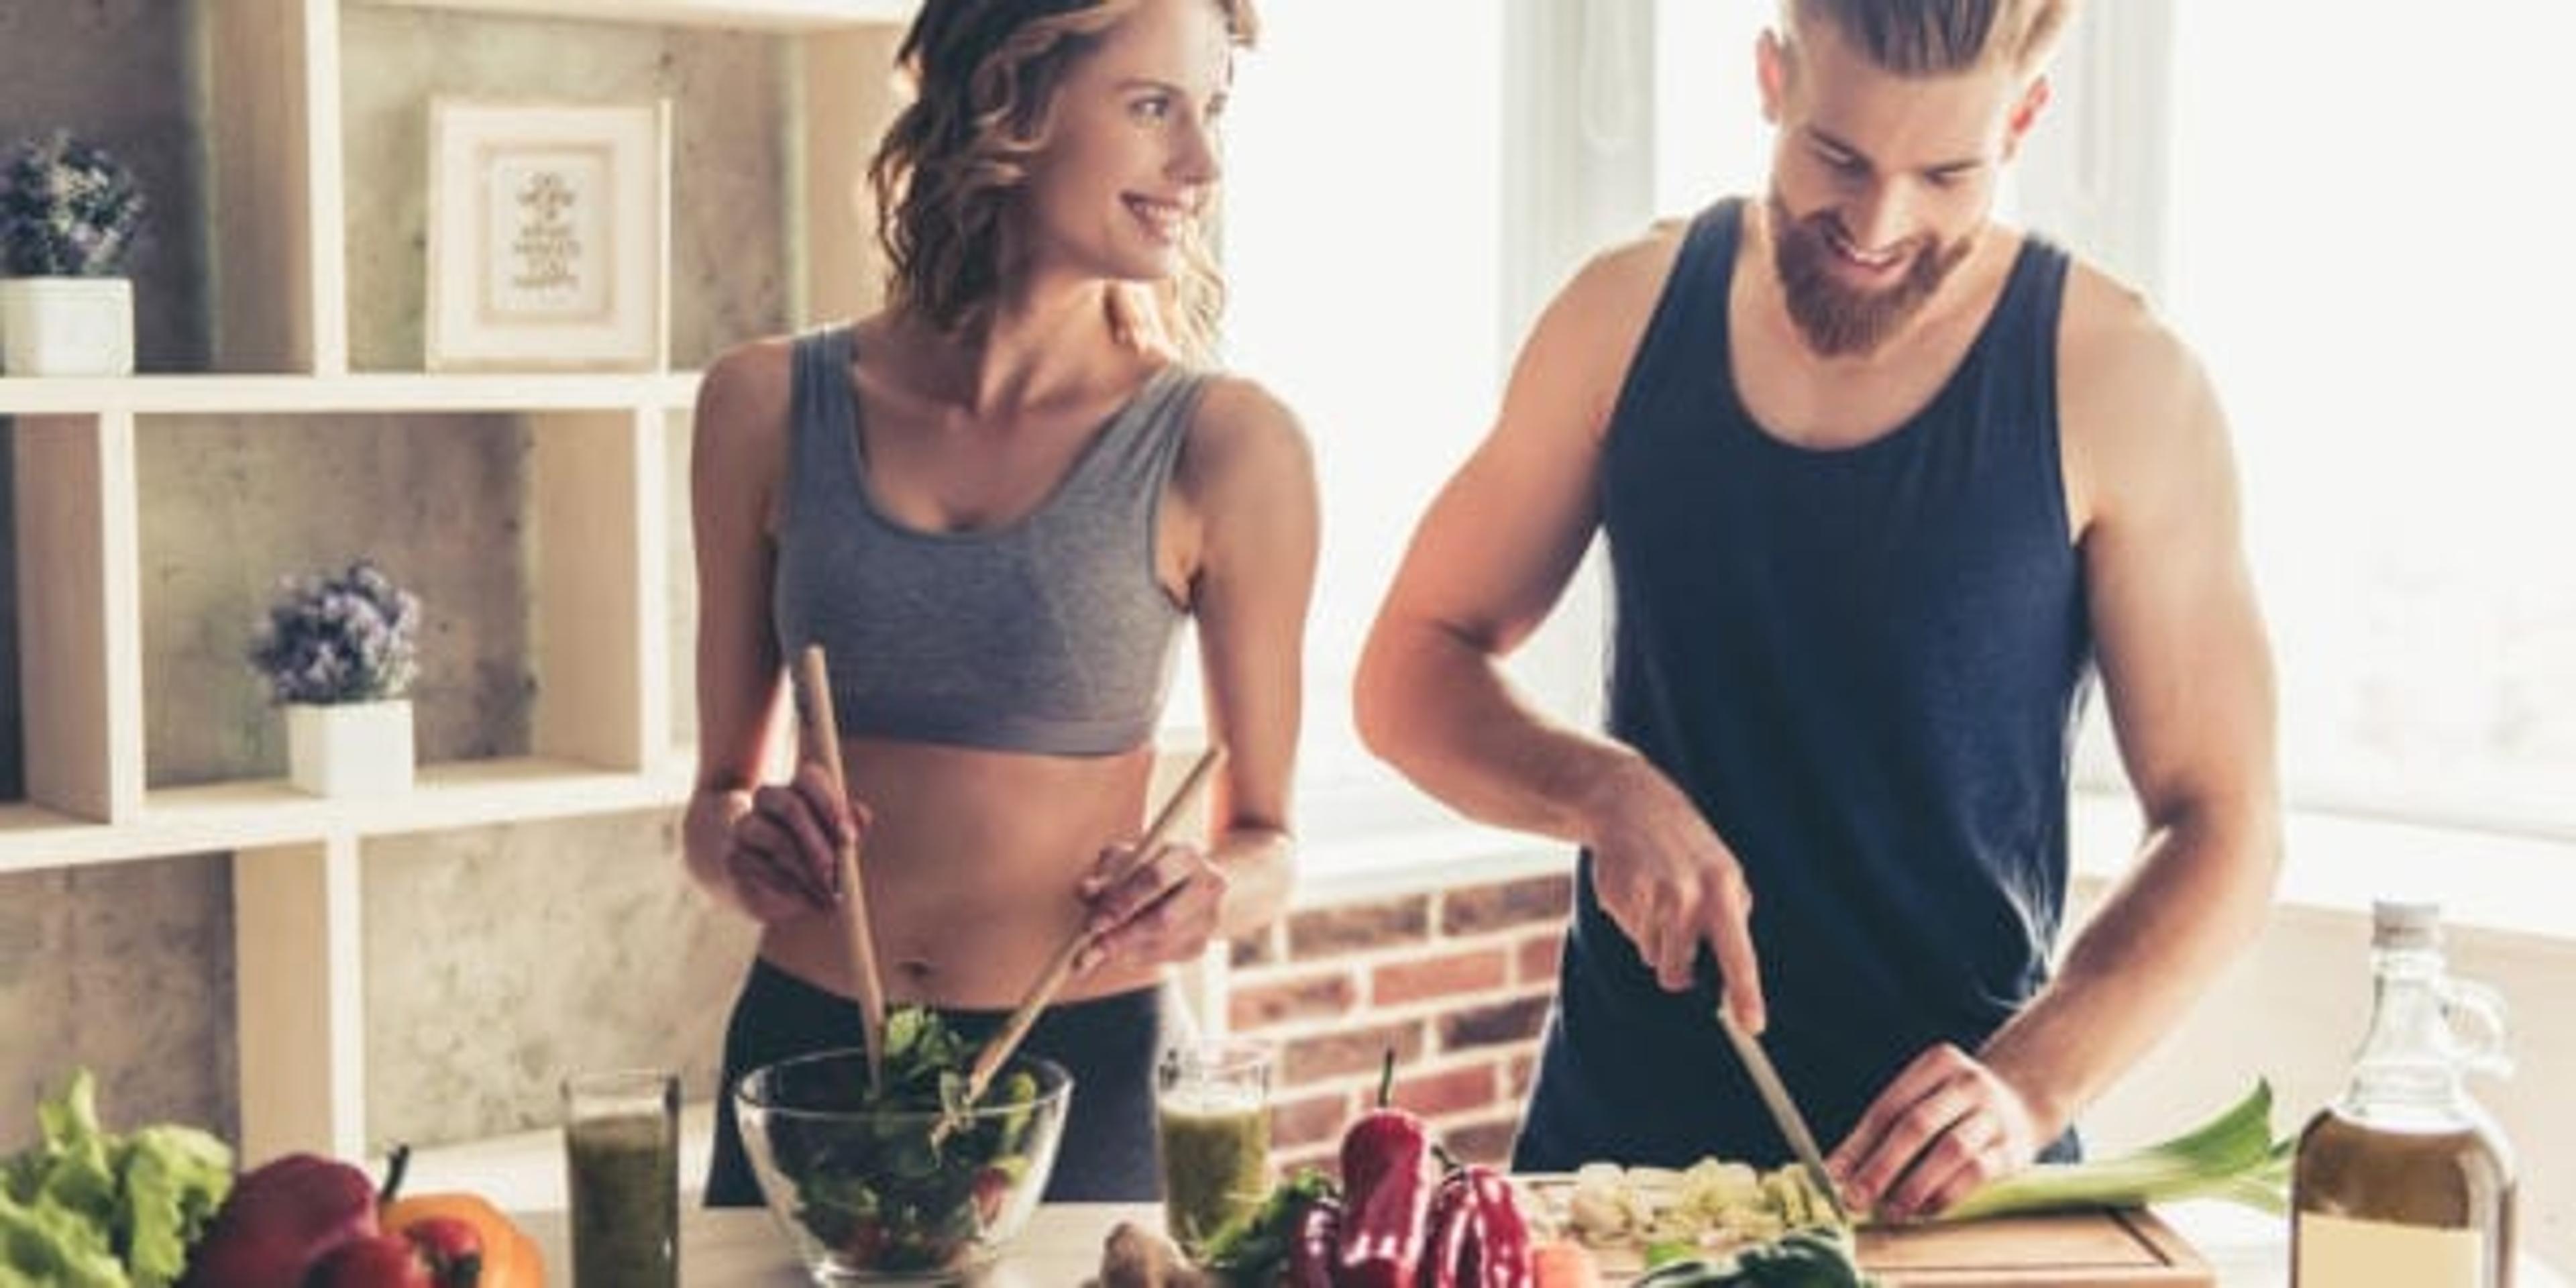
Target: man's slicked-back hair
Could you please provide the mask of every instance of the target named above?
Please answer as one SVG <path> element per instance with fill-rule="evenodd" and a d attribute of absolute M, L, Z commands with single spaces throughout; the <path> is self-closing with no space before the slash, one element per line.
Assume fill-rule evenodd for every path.
<path fill-rule="evenodd" d="M 1801 22 L 1826 21 L 1876 66 L 1905 77 L 1943 75 L 1999 63 L 2019 72 L 2036 69 L 2068 22 L 2075 0 L 1782 0 L 1790 17 Z"/>

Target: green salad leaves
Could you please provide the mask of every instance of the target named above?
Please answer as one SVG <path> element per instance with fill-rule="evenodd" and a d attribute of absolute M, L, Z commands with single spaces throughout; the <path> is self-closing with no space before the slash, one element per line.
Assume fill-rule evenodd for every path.
<path fill-rule="evenodd" d="M 1722 1257 L 1696 1255 L 1663 1262 L 1635 1283 L 1635 1288 L 1875 1288 L 1879 1281 L 1861 1271 L 1849 1233 L 1837 1229 L 1808 1228 L 1791 1231 L 1772 1241 L 1754 1244 Z"/>
<path fill-rule="evenodd" d="M 1229 1220 L 1210 1236 L 1203 1258 L 1210 1267 L 1225 1272 L 1237 1283 L 1264 1284 L 1280 1282 L 1292 1256 L 1300 1216 L 1307 1207 L 1320 1202 L 1339 1202 L 1341 1189 L 1331 1176 L 1312 1168 L 1299 1168 L 1293 1177 L 1274 1186 L 1258 1206 Z"/>
<path fill-rule="evenodd" d="M 979 1049 L 926 1007 L 905 1006 L 888 1012 L 881 1085 L 865 1085 L 864 1077 L 824 1079 L 826 1074 L 856 1073 L 855 1066 L 827 1065 L 774 1090 L 793 1110 L 781 1113 L 764 1127 L 775 1170 L 795 1188 L 794 1220 L 850 1270 L 910 1274 L 960 1269 L 974 1258 L 1008 1210 L 1024 1212 L 1038 1197 L 1025 1186 L 1038 1144 L 1036 1116 L 1044 1089 L 1032 1065 L 1020 1060 L 1004 1071 L 972 1113 L 963 1103 L 967 1071 Z"/>
<path fill-rule="evenodd" d="M 121 1137 L 107 1133 L 98 1121 L 94 1080 L 87 1070 L 78 1070 L 58 1096 L 39 1102 L 39 1141 L 0 1162 L 0 1288 L 167 1288 L 184 1272 L 188 1246 L 201 1234 L 231 1185 L 233 1156 L 226 1144 L 199 1129 L 175 1125 L 148 1126 Z"/>

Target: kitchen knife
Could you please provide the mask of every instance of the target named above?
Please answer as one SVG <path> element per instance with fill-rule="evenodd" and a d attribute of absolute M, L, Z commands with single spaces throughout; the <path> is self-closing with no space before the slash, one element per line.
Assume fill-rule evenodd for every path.
<path fill-rule="evenodd" d="M 1722 1003 L 1715 1013 L 1720 1024 L 1774 1122 L 1788 1142 L 1812 1184 L 1823 1197 L 1840 1225 L 1849 1229 L 1853 1223 L 1825 1167 L 1816 1140 L 1759 1041 L 1741 1027 Z"/>

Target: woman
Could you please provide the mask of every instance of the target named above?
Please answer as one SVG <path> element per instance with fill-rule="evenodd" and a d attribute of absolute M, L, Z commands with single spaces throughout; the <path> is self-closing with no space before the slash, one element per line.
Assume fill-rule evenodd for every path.
<path fill-rule="evenodd" d="M 1289 889 L 1288 785 L 1299 717 L 1301 644 L 1316 552 L 1316 502 L 1307 445 L 1291 413 L 1251 381 L 1198 370 L 1219 294 L 1199 237 L 1220 174 L 1214 125 L 1255 18 L 1246 0 L 927 0 L 899 54 L 918 87 L 871 166 L 891 268 L 887 306 L 853 324 L 738 348 L 709 369 L 698 404 L 692 472 L 701 615 L 697 652 L 701 770 L 685 824 L 689 869 L 707 891 L 762 923 L 759 953 L 727 1032 L 726 1078 L 794 1053 L 852 1044 L 856 995 L 829 881 L 836 833 L 863 834 L 865 893 L 890 1001 L 940 1006 L 973 1039 L 998 1026 L 1062 942 L 1088 922 L 1106 931 L 1024 1047 L 1068 1066 L 1079 1085 L 1049 1197 L 1135 1200 L 1155 1195 L 1151 1075 L 1171 1014 L 1165 967 L 1278 915 Z M 1230 752 L 1214 787 L 1207 841 L 1165 845 L 1113 885 L 1143 824 L 1156 723 L 1183 618 L 1195 619 L 1210 735 Z M 765 745 L 785 715 L 782 660 L 820 642 L 830 662 L 847 782 L 807 759 L 787 783 L 757 783 Z M 759 1202 L 723 1096 L 708 1203 Z"/>

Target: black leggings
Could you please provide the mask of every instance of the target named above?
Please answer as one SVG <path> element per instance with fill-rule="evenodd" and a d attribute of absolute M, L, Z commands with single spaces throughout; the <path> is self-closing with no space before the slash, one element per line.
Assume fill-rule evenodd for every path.
<path fill-rule="evenodd" d="M 1071 1072 L 1074 1086 L 1059 1152 L 1044 1198 L 1049 1201 L 1153 1201 L 1159 1196 L 1153 1082 L 1155 1061 L 1184 1029 L 1175 989 L 1165 986 L 1049 1007 L 1033 1025 L 1020 1050 L 1051 1059 Z M 739 1136 L 732 1090 L 744 1073 L 781 1060 L 850 1045 L 861 1024 L 857 1004 L 756 959 L 729 1020 L 705 1204 L 710 1207 L 759 1206 L 762 1196 Z M 942 1009 L 941 1015 L 970 1044 L 984 1041 L 1009 1017 L 1006 1011 Z"/>

